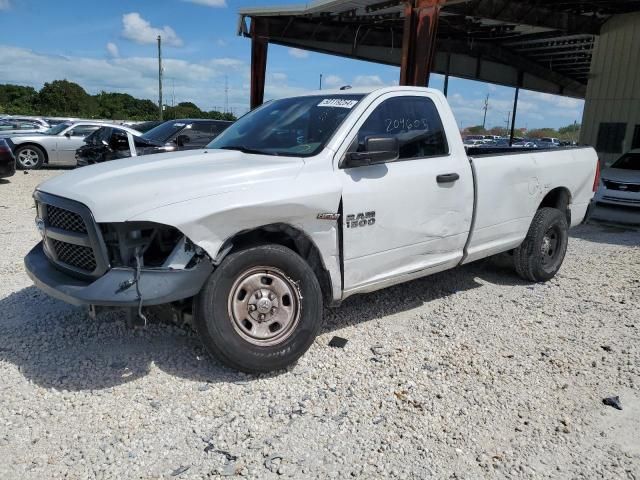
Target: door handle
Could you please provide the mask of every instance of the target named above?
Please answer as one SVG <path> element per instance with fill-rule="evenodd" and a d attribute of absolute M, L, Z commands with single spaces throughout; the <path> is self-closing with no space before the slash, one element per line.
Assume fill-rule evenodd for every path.
<path fill-rule="evenodd" d="M 451 183 L 456 181 L 460 178 L 459 174 L 455 173 L 448 173 L 450 174 L 445 174 L 439 175 L 436 177 L 437 183 L 441 184 L 444 183 Z"/>

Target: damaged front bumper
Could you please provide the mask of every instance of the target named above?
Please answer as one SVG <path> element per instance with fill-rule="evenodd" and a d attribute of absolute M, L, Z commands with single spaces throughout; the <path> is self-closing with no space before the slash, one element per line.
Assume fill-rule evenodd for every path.
<path fill-rule="evenodd" d="M 136 270 L 132 268 L 117 267 L 109 269 L 105 274 L 94 280 L 86 281 L 75 278 L 55 268 L 44 253 L 42 243 L 38 243 L 25 258 L 25 270 L 36 286 L 51 296 L 74 305 L 89 305 L 119 307 L 138 307 L 141 299 L 144 306 L 160 305 L 192 297 L 198 293 L 213 270 L 211 263 L 205 260 L 188 269 L 152 268 L 142 268 L 138 282 L 139 296 L 135 284 Z"/>

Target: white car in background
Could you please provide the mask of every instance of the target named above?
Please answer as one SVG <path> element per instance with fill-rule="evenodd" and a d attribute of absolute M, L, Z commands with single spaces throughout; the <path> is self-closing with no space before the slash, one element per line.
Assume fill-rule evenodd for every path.
<path fill-rule="evenodd" d="M 597 206 L 602 207 L 619 207 L 635 209 L 640 216 L 640 149 L 632 150 L 622 156 L 608 168 L 603 170 L 601 174 L 600 186 L 597 192 L 594 200 Z"/>
<path fill-rule="evenodd" d="M 104 125 L 104 123 L 81 121 L 82 122 L 64 123 L 55 126 L 43 132 L 25 135 L 9 136 L 5 139 L 15 155 L 17 167 L 24 170 L 41 168 L 44 164 L 51 165 L 72 166 L 76 165 L 75 151 L 84 144 L 84 138 Z"/>

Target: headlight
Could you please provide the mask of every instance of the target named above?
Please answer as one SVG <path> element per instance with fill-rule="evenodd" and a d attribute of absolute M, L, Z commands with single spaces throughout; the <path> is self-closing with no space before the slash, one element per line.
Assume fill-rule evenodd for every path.
<path fill-rule="evenodd" d="M 110 263 L 112 267 L 124 266 L 129 267 L 136 267 L 136 253 L 140 254 L 143 267 L 162 267 L 171 262 L 170 258 L 176 249 L 184 250 L 190 258 L 194 257 L 200 252 L 180 231 L 173 227 L 149 222 L 125 222 L 121 223 L 101 224 L 100 226 L 108 253 Z"/>

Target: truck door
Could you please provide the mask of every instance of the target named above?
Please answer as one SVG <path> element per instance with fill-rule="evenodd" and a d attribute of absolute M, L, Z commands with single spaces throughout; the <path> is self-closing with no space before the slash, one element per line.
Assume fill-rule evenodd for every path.
<path fill-rule="evenodd" d="M 379 287 L 453 267 L 460 262 L 469 233 L 473 210 L 473 180 L 469 163 L 459 136 L 452 142 L 448 142 L 446 132 L 451 132 L 451 136 L 458 135 L 457 125 L 443 97 L 407 92 L 397 92 L 382 96 L 373 103 L 351 131 L 344 156 L 338 153 L 339 164 L 338 170 L 343 186 L 343 224 L 344 286 L 345 292 L 374 290 Z M 366 150 L 367 138 L 396 137 L 399 144 L 399 159 L 389 163 L 349 168 L 343 166 L 344 159 L 349 152 Z M 444 125 L 436 101 L 446 112 Z"/>

